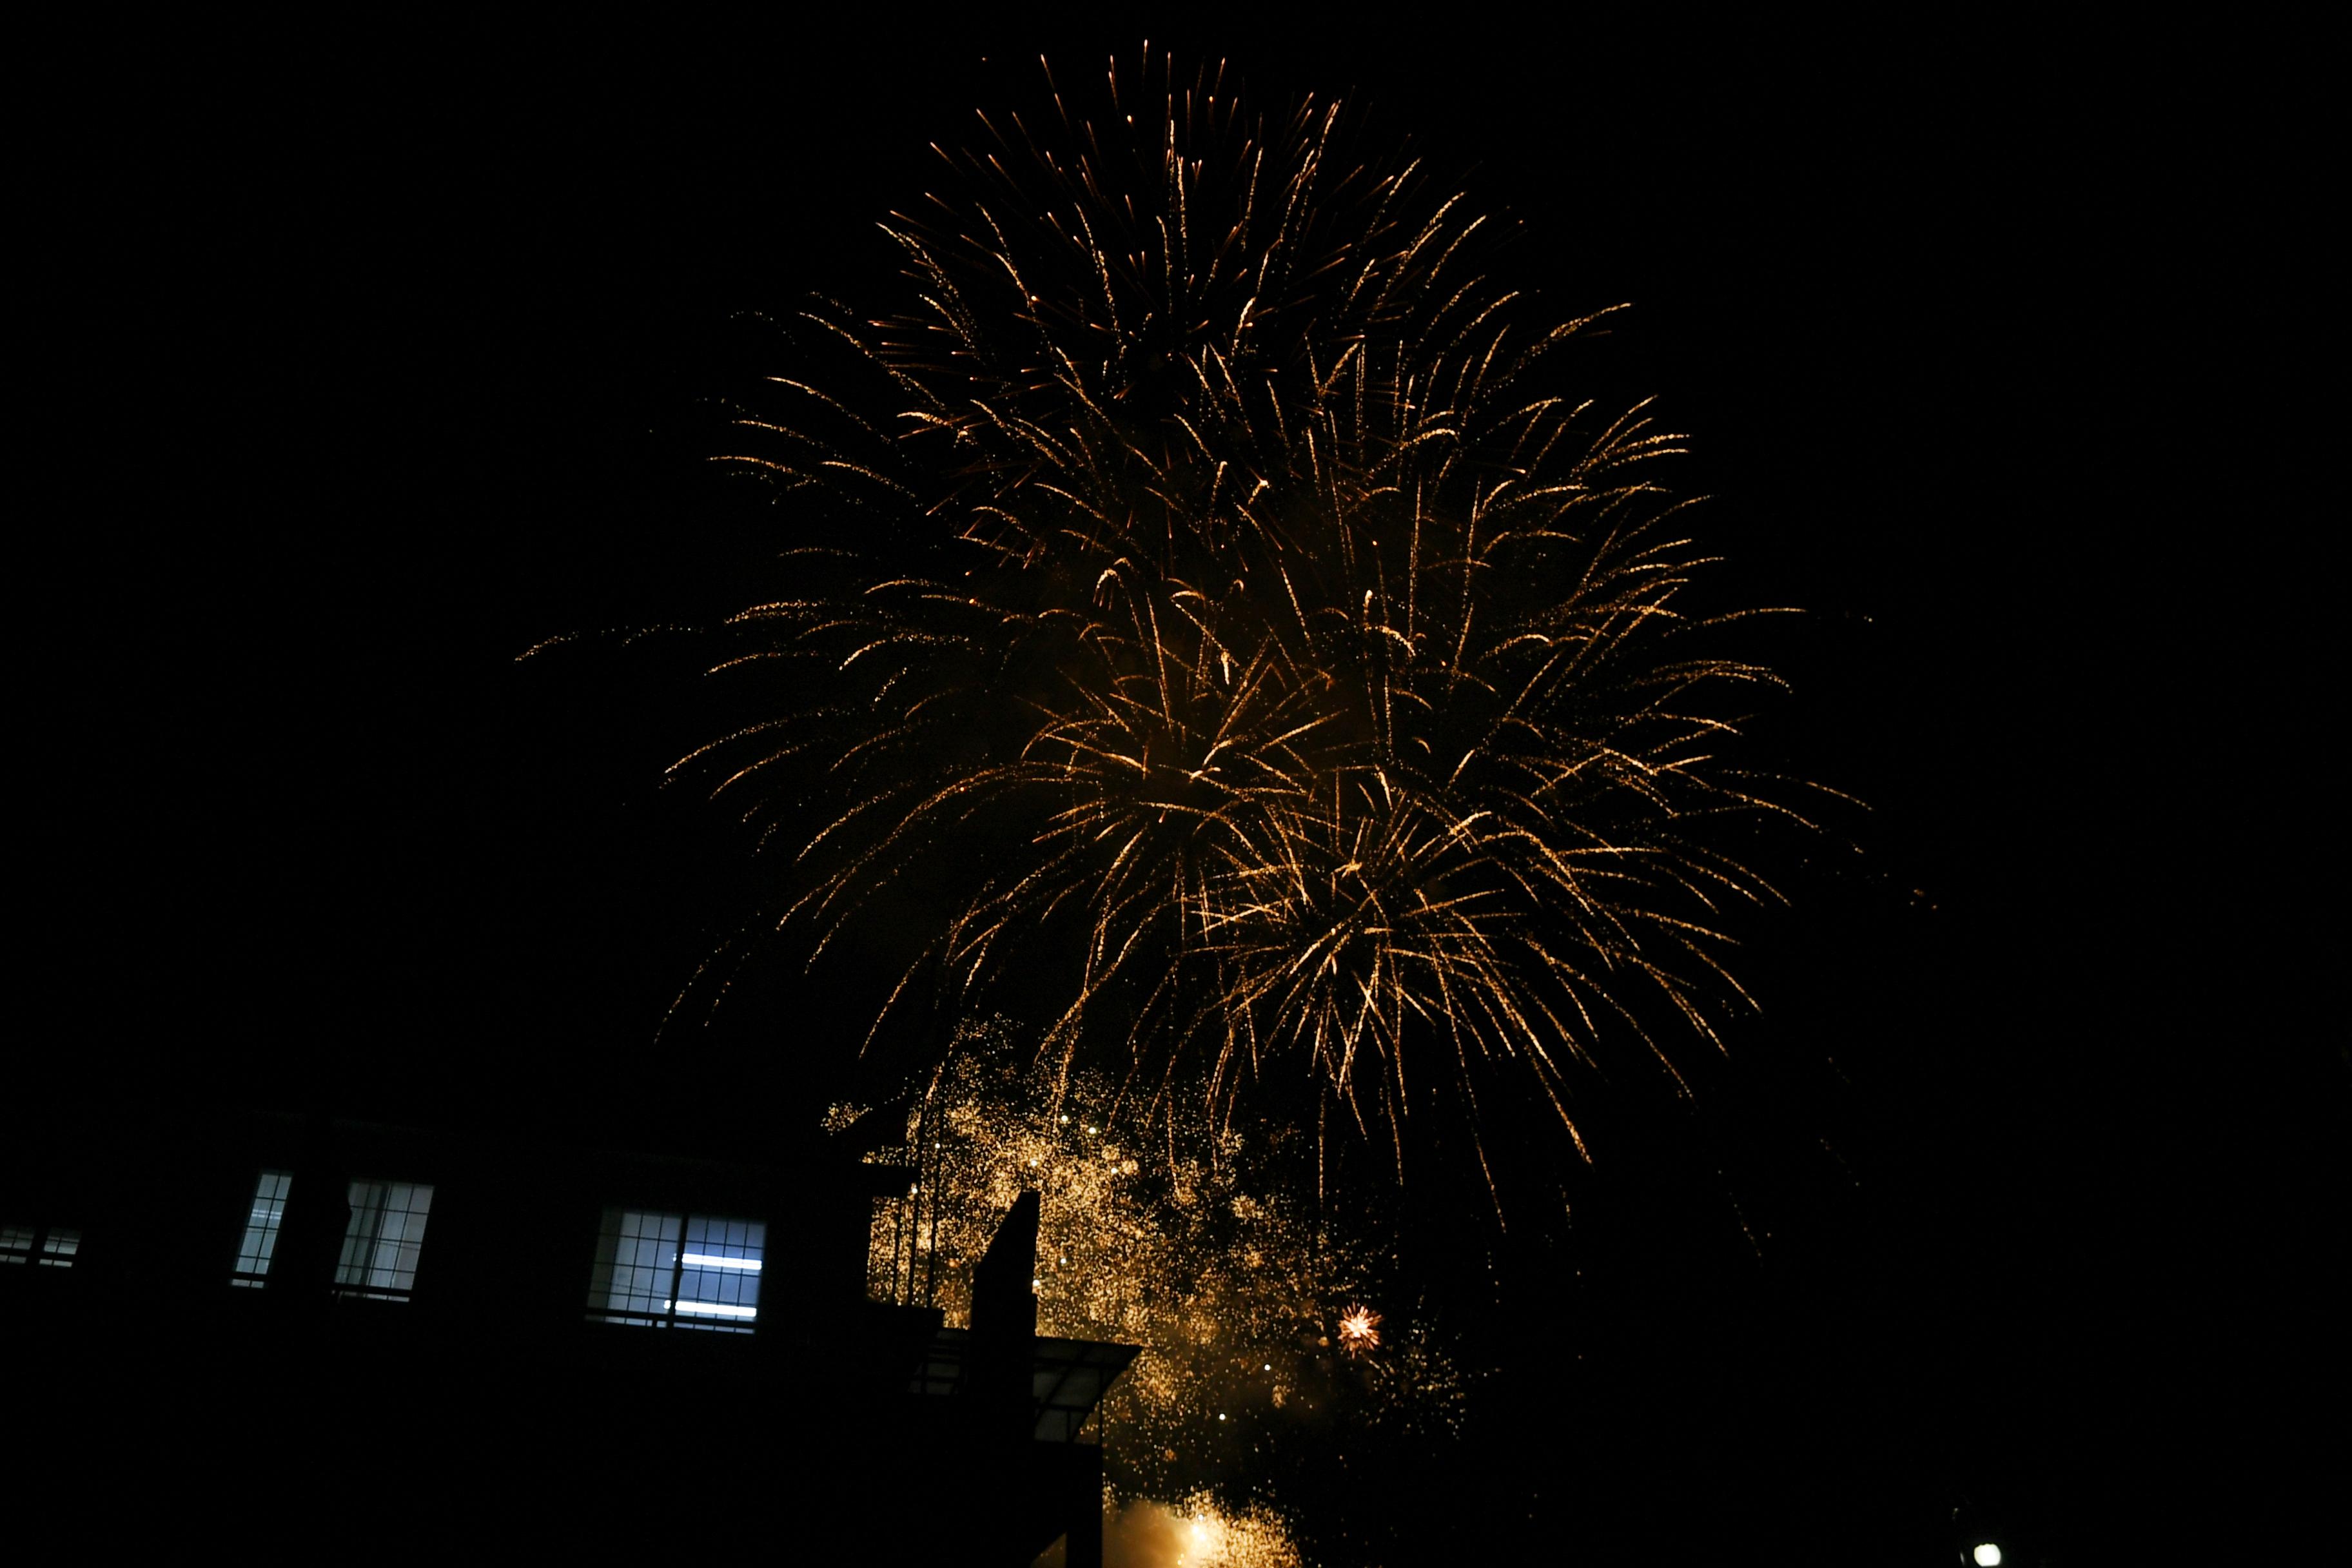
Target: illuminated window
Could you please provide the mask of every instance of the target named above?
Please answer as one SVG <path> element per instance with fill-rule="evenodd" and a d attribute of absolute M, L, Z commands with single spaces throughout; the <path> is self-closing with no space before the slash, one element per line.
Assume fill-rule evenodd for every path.
<path fill-rule="evenodd" d="M 605 1210 L 587 1301 L 588 1314 L 593 1320 L 639 1325 L 749 1332 L 756 1317 L 765 1229 L 763 1223 L 614 1207 Z"/>
<path fill-rule="evenodd" d="M 263 1287 L 275 1250 L 291 1178 L 289 1173 L 263 1171 L 258 1178 L 231 1283 L 236 1286 L 257 1289 Z"/>
<path fill-rule="evenodd" d="M 29 1262 L 47 1267 L 71 1268 L 79 1249 L 79 1231 L 71 1228 L 10 1226 L 0 1226 L 0 1264 L 25 1264 Z"/>
<path fill-rule="evenodd" d="M 406 1301 L 411 1297 L 433 1193 L 431 1185 L 354 1180 L 348 1192 L 351 1215 L 335 1275 L 339 1295 Z"/>

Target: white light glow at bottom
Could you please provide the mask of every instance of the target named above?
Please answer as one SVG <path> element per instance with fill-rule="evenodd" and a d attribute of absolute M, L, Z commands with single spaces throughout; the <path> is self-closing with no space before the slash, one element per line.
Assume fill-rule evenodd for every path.
<path fill-rule="evenodd" d="M 738 1269 L 752 1272 L 759 1272 L 762 1265 L 760 1259 L 731 1258 L 688 1253 L 682 1255 L 682 1262 L 689 1267 Z"/>
<path fill-rule="evenodd" d="M 2004 1558 L 1999 1544 L 1985 1542 L 1974 1547 L 1971 1553 L 1972 1561 L 1980 1568 L 1999 1568 Z"/>
<path fill-rule="evenodd" d="M 739 1305 L 689 1301 L 673 1303 L 674 1311 L 684 1314 L 735 1317 L 747 1319 L 756 1317 L 757 1308 Z"/>

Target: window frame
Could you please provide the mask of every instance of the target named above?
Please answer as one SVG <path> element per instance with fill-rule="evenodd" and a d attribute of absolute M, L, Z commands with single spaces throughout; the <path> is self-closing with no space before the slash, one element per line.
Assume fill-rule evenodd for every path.
<path fill-rule="evenodd" d="M 603 1210 L 590 1276 L 584 1315 L 589 1321 L 621 1326 L 683 1329 L 708 1332 L 751 1333 L 758 1330 L 760 1283 L 766 1262 L 766 1220 L 694 1210 L 613 1204 Z M 626 1305 L 637 1301 L 660 1303 L 658 1308 Z M 688 1294 L 688 1276 L 694 1277 L 695 1293 Z"/>
<path fill-rule="evenodd" d="M 83 1237 L 79 1227 L 41 1222 L 28 1225 L 9 1224 L 0 1226 L 0 1264 L 66 1269 L 74 1266 Z"/>
<path fill-rule="evenodd" d="M 229 1282 L 232 1287 L 258 1289 L 267 1289 L 295 1172 L 266 1167 L 260 1169 L 247 1201 L 248 1214 L 240 1239 Z"/>
<path fill-rule="evenodd" d="M 406 1302 L 414 1299 L 436 1186 L 430 1183 L 357 1176 L 350 1181 L 345 1196 L 350 1214 L 337 1257 L 332 1289 L 337 1299 Z M 392 1205 L 395 1195 L 403 1201 L 397 1208 Z M 383 1262 L 388 1248 L 393 1262 Z M 377 1275 L 389 1276 L 388 1282 L 376 1279 Z M 395 1222 L 387 1235 L 386 1221 Z"/>

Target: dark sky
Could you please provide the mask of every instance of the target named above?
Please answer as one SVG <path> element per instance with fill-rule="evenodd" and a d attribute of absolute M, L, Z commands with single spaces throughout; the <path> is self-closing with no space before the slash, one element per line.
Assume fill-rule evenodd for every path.
<path fill-rule="evenodd" d="M 1869 800 L 1867 870 L 1842 875 L 1762 957 L 1769 1005 L 1701 1115 L 1626 1123 L 1620 1179 L 1595 1186 L 1585 1263 L 1523 1262 L 1569 1309 L 1538 1311 L 1483 1436 L 1431 1473 L 1497 1531 L 1528 1493 L 1528 1541 L 1666 1542 L 1710 1510 L 1895 1531 L 1959 1491 L 1997 1499 L 2085 1563 L 2167 1514 L 2274 1520 L 2318 1480 L 2259 1435 L 2286 1409 L 2341 1400 L 2339 1328 L 2317 1292 L 2343 1249 L 2347 1067 L 2330 984 L 2340 900 L 2297 897 L 2336 857 L 2316 648 L 2319 520 L 2289 481 L 2306 426 L 2292 374 L 2314 329 L 2315 241 L 2298 172 L 2308 116 L 2280 59 L 2178 39 L 1965 35 L 1902 43 L 1660 28 L 1549 39 L 1444 31 L 1434 17 L 1410 37 L 1208 26 L 1154 44 L 1229 57 L 1257 94 L 1347 91 L 1521 231 L 1506 261 L 1563 312 L 1635 303 L 1598 364 L 1698 438 L 1693 479 L 1757 595 L 1816 612 L 1785 656 L 1801 690 L 1783 738 L 1814 773 Z M 887 17 L 862 32 L 721 31 L 646 39 L 352 34 L 264 68 L 259 38 L 193 36 L 132 62 L 60 47 L 58 108 L 32 134 L 17 333 L 27 382 L 16 650 L 31 923 L 18 991 L 70 1094 L 315 1100 L 401 1116 L 537 1114 L 562 1125 L 697 1124 L 744 1065 L 649 1049 L 662 1007 L 720 922 L 734 873 L 649 780 L 691 720 L 656 658 L 541 676 L 513 658 L 546 636 L 710 612 L 764 542 L 695 500 L 708 398 L 746 370 L 731 313 L 877 287 L 875 220 L 929 177 L 925 143 L 963 135 L 986 57 L 1095 63 L 1132 37 L 922 30 Z M 1713 1215 L 1741 1196 L 1782 1223 L 1760 1263 Z M 1829 1141 L 1852 1169 L 1842 1186 L 1789 1151 Z M 813 1004 L 789 1049 L 822 1057 L 833 1026 Z M 1612 1368 L 1563 1383 L 1562 1355 Z"/>

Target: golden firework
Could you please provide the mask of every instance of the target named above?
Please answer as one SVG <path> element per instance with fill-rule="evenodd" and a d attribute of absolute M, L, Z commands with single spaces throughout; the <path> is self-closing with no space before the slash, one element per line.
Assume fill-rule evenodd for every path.
<path fill-rule="evenodd" d="M 1236 1095 L 1307 1089 L 1318 1136 L 1328 1113 L 1387 1131 L 1402 1174 L 1408 1113 L 1443 1100 L 1478 1128 L 1480 1089 L 1515 1073 L 1581 1149 L 1570 1075 L 1614 1030 L 1673 1066 L 1665 1030 L 1712 1042 L 1715 1009 L 1741 993 L 1722 964 L 1727 910 L 1780 896 L 1746 858 L 1759 822 L 1800 822 L 1790 786 L 1736 762 L 1747 705 L 1777 677 L 1723 647 L 1743 616 L 1687 607 L 1710 563 L 1654 474 L 1681 447 L 1643 407 L 1604 415 L 1563 386 L 1558 353 L 1597 319 L 1549 320 L 1478 268 L 1485 220 L 1412 163 L 1362 151 L 1340 106 L 1309 98 L 1272 117 L 1247 110 L 1216 69 L 1181 78 L 1164 59 L 1158 76 L 1112 73 L 1090 110 L 1050 78 L 1034 110 L 988 111 L 938 195 L 886 225 L 908 263 L 897 307 L 873 319 L 828 303 L 782 324 L 785 359 L 719 461 L 773 487 L 788 546 L 782 590 L 733 616 L 719 671 L 741 683 L 748 721 L 675 767 L 739 806 L 779 874 L 768 926 L 815 956 L 858 923 L 919 933 L 892 1001 L 934 984 L 966 1016 L 1007 976 L 1020 974 L 1061 1095 L 1086 1044 L 1123 1063 L 1115 1109 L 1165 1113 L 1181 1098 L 1229 1113 Z"/>

